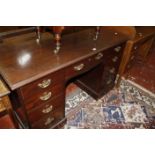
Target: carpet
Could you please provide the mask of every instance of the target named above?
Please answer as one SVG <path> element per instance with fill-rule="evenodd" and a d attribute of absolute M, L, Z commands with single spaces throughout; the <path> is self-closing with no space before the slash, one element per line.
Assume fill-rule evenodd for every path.
<path fill-rule="evenodd" d="M 117 89 L 115 88 L 98 100 L 95 100 L 85 92 L 78 87 L 72 83 L 67 87 L 66 94 L 66 112 L 67 122 L 64 128 L 67 129 L 137 129 L 143 128 L 151 129 L 155 128 L 155 99 L 147 94 L 141 90 L 137 88 L 127 81 L 122 80 L 120 87 Z"/>

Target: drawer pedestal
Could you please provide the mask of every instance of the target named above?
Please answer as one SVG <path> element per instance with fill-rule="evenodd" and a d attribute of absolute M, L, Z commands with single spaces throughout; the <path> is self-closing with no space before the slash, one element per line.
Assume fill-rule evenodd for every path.
<path fill-rule="evenodd" d="M 98 99 L 108 92 L 109 91 L 115 86 L 116 78 L 118 71 L 118 70 L 120 63 L 120 59 L 121 59 L 124 47 L 124 44 L 122 44 L 115 47 L 109 49 L 105 51 L 103 51 L 103 58 L 101 63 L 97 66 L 91 70 L 87 73 L 78 78 L 75 83 L 89 94 L 96 99 Z"/>

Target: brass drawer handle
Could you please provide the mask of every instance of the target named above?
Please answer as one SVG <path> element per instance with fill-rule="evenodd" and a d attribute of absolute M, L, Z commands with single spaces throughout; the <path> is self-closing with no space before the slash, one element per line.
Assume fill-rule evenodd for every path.
<path fill-rule="evenodd" d="M 95 58 L 96 60 L 100 60 L 103 56 L 103 54 L 102 53 L 98 53 L 96 57 Z"/>
<path fill-rule="evenodd" d="M 118 58 L 116 55 L 112 60 L 113 62 L 117 62 Z"/>
<path fill-rule="evenodd" d="M 119 46 L 115 48 L 114 49 L 115 52 L 120 52 L 120 51 L 122 47 L 121 46 Z"/>
<path fill-rule="evenodd" d="M 43 88 L 47 88 L 51 83 L 51 79 L 46 79 L 48 80 L 43 80 L 42 82 L 38 84 L 38 87 Z"/>
<path fill-rule="evenodd" d="M 51 99 L 52 93 L 50 92 L 44 92 L 42 96 L 40 96 L 40 100 L 45 101 L 49 99 L 50 97 Z"/>
<path fill-rule="evenodd" d="M 84 68 L 84 64 L 82 62 L 82 64 L 75 66 L 74 65 L 74 70 L 77 71 L 79 71 L 83 69 Z"/>
<path fill-rule="evenodd" d="M 52 105 L 50 106 L 49 107 L 42 110 L 43 111 L 41 112 L 46 114 L 52 111 L 53 107 Z"/>
<path fill-rule="evenodd" d="M 92 48 L 92 51 L 96 51 L 97 49 L 96 48 Z"/>
<path fill-rule="evenodd" d="M 45 125 L 47 126 L 48 125 L 54 121 L 54 117 L 51 117 L 47 118 L 47 119 L 44 124 Z"/>
<path fill-rule="evenodd" d="M 113 74 L 115 73 L 115 68 L 112 68 L 112 70 L 111 68 L 109 72 Z"/>

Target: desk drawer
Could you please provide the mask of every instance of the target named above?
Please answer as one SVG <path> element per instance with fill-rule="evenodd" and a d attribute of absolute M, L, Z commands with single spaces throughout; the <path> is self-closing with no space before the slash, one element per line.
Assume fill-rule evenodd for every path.
<path fill-rule="evenodd" d="M 59 109 L 59 107 L 64 106 L 65 102 L 65 96 L 63 95 L 61 95 L 57 97 L 52 100 L 49 101 L 44 104 L 43 104 L 37 108 L 35 108 L 35 109 L 28 112 L 28 115 L 30 123 L 34 123 L 38 121 L 39 120 L 40 120 L 46 116 L 51 115 L 52 115 L 55 110 Z"/>
<path fill-rule="evenodd" d="M 116 74 L 110 73 L 109 70 L 105 69 L 104 74 L 101 85 L 102 85 L 103 88 L 105 92 L 108 92 L 111 88 L 112 90 L 112 86 L 113 87 L 115 83 L 113 82 L 115 82 Z"/>
<path fill-rule="evenodd" d="M 24 86 L 20 89 L 22 93 L 22 95 L 26 98 L 27 98 L 33 95 L 34 94 L 36 94 L 42 92 L 47 89 L 52 87 L 58 84 L 63 83 L 64 79 L 64 72 L 62 71 L 57 71 L 59 72 L 55 72 L 51 74 L 36 81 Z"/>
<path fill-rule="evenodd" d="M 117 46 L 109 49 L 103 53 L 104 55 L 104 64 L 107 65 L 114 65 L 118 64 L 118 63 L 120 60 L 124 47 L 123 45 L 119 45 L 121 46 Z"/>
<path fill-rule="evenodd" d="M 96 55 L 83 60 L 78 62 L 79 63 L 74 63 L 76 64 L 69 66 L 71 67 L 66 68 L 66 73 L 65 71 L 66 79 L 68 79 L 81 74 L 87 71 L 96 66 L 103 61 L 103 54 L 101 53 L 100 53 L 96 54 Z"/>
<path fill-rule="evenodd" d="M 39 121 L 31 125 L 32 128 L 37 129 L 43 129 L 52 127 L 54 125 L 64 118 L 65 116 L 64 106 L 62 106 L 60 107 L 51 113 L 40 120 L 37 120 Z"/>
<path fill-rule="evenodd" d="M 45 91 L 40 91 L 42 92 L 36 93 L 37 94 L 30 96 L 32 97 L 28 97 L 24 99 L 24 103 L 27 110 L 29 110 L 35 108 L 43 103 L 45 103 L 50 100 L 54 98 L 64 92 L 64 85 L 60 84 L 58 85 L 57 85 L 51 88 L 46 89 Z"/>

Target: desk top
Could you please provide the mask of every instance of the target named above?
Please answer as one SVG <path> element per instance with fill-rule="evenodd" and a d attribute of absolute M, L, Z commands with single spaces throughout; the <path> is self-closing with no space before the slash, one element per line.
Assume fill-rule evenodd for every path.
<path fill-rule="evenodd" d="M 14 90 L 33 81 L 60 69 L 62 69 L 78 61 L 88 57 L 94 55 L 99 52 L 121 43 L 128 40 L 129 36 L 120 33 L 116 34 L 116 32 L 111 30 L 106 30 L 106 28 L 101 30 L 98 40 L 96 41 L 93 40 L 94 30 L 90 29 L 68 35 L 62 37 L 62 45 L 59 54 L 54 54 L 55 43 L 54 42 L 51 34 L 47 33 L 42 34 L 40 43 L 36 42 L 36 33 L 31 33 L 21 36 L 15 37 L 8 39 L 4 40 L 4 43 L 0 44 L 0 73 L 1 75 L 12 90 Z M 96 51 L 91 50 L 95 47 Z"/>

